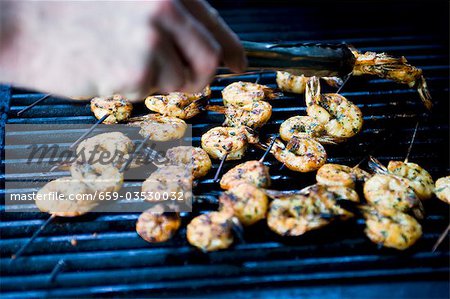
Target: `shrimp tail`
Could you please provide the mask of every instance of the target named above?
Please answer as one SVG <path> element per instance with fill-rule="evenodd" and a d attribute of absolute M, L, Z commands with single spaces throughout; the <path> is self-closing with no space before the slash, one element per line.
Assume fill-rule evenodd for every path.
<path fill-rule="evenodd" d="M 338 88 L 342 86 L 343 84 L 343 80 L 341 78 L 337 77 L 322 77 L 321 79 L 328 85 L 332 87 Z"/>
<path fill-rule="evenodd" d="M 388 173 L 388 169 L 378 160 L 372 156 L 371 157 L 370 155 L 368 164 L 371 169 L 376 173 L 381 174 L 386 174 Z"/>
<path fill-rule="evenodd" d="M 424 76 L 421 76 L 419 80 L 418 79 L 417 90 L 422 101 L 426 108 L 430 111 L 431 111 L 433 105 L 430 93 L 425 79 Z"/>

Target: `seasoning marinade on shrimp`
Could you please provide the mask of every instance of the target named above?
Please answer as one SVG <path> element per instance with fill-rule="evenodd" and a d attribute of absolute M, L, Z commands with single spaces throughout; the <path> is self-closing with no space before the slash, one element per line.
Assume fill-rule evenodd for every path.
<path fill-rule="evenodd" d="M 446 176 L 438 179 L 435 184 L 435 187 L 434 191 L 436 196 L 441 200 L 446 203 L 450 204 L 450 176 Z"/>
<path fill-rule="evenodd" d="M 395 209 L 383 208 L 371 206 L 363 206 L 361 210 L 365 219 L 365 233 L 370 240 L 375 243 L 383 246 L 400 250 L 404 250 L 412 246 L 422 235 L 422 228 L 415 218 L 408 215 Z"/>
<path fill-rule="evenodd" d="M 133 108 L 132 104 L 124 97 L 120 95 L 116 94 L 111 96 L 105 97 L 96 97 L 91 100 L 90 105 L 91 110 L 94 114 L 97 119 L 100 119 L 106 115 L 110 115 L 102 123 L 109 124 L 113 124 L 127 121 L 130 118 Z"/>
<path fill-rule="evenodd" d="M 184 120 L 189 119 L 195 116 L 200 113 L 205 101 L 209 98 L 211 94 L 211 90 L 208 85 L 202 92 L 190 94 L 190 93 L 173 92 L 166 95 L 154 95 L 150 96 L 145 99 L 145 103 L 146 107 L 150 110 L 161 114 L 164 116 L 176 117 Z"/>
<path fill-rule="evenodd" d="M 260 188 L 266 188 L 270 186 L 271 181 L 269 173 L 269 167 L 265 166 L 262 162 L 256 160 L 252 160 L 240 164 L 234 167 L 224 174 L 220 180 L 220 184 L 221 188 L 227 190 L 231 188 L 236 185 L 240 184 L 244 182 L 252 184 Z"/>
<path fill-rule="evenodd" d="M 304 93 L 306 89 L 306 85 L 310 77 L 302 75 L 294 75 L 288 72 L 281 71 L 277 71 L 276 76 L 276 81 L 278 86 L 282 91 L 300 94 Z M 343 84 L 343 80 L 337 77 L 321 77 L 321 79 L 325 81 L 328 85 L 335 87 L 339 87 Z"/>
<path fill-rule="evenodd" d="M 282 163 L 291 170 L 301 172 L 309 172 L 317 170 L 326 162 L 327 156 L 325 149 L 320 143 L 311 138 L 307 137 L 297 138 L 299 137 L 293 137 L 286 146 L 281 140 L 276 140 L 271 150 L 270 151 L 276 159 Z"/>
<path fill-rule="evenodd" d="M 317 119 L 313 117 L 309 116 L 293 116 L 284 121 L 280 126 L 279 132 L 281 138 L 285 141 L 290 141 L 294 137 L 307 137 L 312 138 L 318 141 L 322 144 L 335 144 L 344 140 L 343 138 L 339 138 L 329 135 L 328 134 L 324 124 Z"/>
<path fill-rule="evenodd" d="M 417 218 L 423 218 L 423 208 L 421 203 L 413 188 L 411 188 L 407 179 L 392 175 L 376 174 L 366 181 L 363 189 L 366 200 L 374 206 L 382 208 L 395 209 L 401 212 L 413 212 Z"/>
<path fill-rule="evenodd" d="M 238 218 L 241 223 L 245 226 L 251 225 L 266 217 L 268 206 L 268 197 L 263 191 L 250 183 L 242 182 L 242 183 L 232 187 L 221 195 L 219 199 L 221 210 L 225 210 L 229 211 Z"/>
<path fill-rule="evenodd" d="M 192 170 L 192 174 L 195 179 L 203 177 L 208 173 L 212 166 L 211 161 L 206 151 L 199 147 L 187 146 L 179 146 L 168 149 L 166 153 L 166 157 L 169 161 L 169 163 L 176 165 L 183 165 L 187 167 Z"/>
<path fill-rule="evenodd" d="M 330 190 L 326 186 L 314 185 L 302 190 L 302 194 L 296 194 L 275 196 L 273 201 L 271 202 L 267 216 L 267 223 L 270 229 L 280 235 L 285 236 L 299 236 L 309 231 L 321 228 L 327 225 L 335 219 L 345 220 L 354 216 L 352 213 L 342 208 L 337 202 L 339 200 L 348 200 L 360 202 L 356 192 L 341 192 L 344 190 Z M 347 194 L 352 197 L 346 198 Z M 269 194 L 272 198 L 274 194 Z"/>
<path fill-rule="evenodd" d="M 372 176 L 370 174 L 358 167 L 351 167 L 344 165 L 328 163 L 318 169 L 316 176 L 316 179 L 319 184 L 330 186 L 342 186 L 351 188 L 355 188 L 355 184 L 358 182 L 364 182 Z"/>
<path fill-rule="evenodd" d="M 307 84 L 306 92 L 305 96 L 307 108 L 307 114 L 315 119 L 320 123 L 324 125 L 327 135 L 341 140 L 355 136 L 361 129 L 363 124 L 363 116 L 359 108 L 354 104 L 341 95 L 332 93 L 326 94 L 321 94 L 319 79 L 316 77 L 311 77 Z"/>
<path fill-rule="evenodd" d="M 201 142 L 202 147 L 212 158 L 220 160 L 226 156 L 226 160 L 238 160 L 243 157 L 247 149 L 249 143 L 253 144 L 258 142 L 258 138 L 250 128 L 243 126 L 238 127 L 216 127 L 211 129 L 202 135 Z"/>
<path fill-rule="evenodd" d="M 229 211 L 221 211 L 219 212 L 209 212 L 195 217 L 187 226 L 186 236 L 189 243 L 194 246 L 204 251 L 214 251 L 230 247 L 234 241 L 233 228 L 233 224 L 232 215 Z"/>
<path fill-rule="evenodd" d="M 136 224 L 136 232 L 146 241 L 150 243 L 157 243 L 164 242 L 172 238 L 181 226 L 181 219 L 178 213 L 172 212 L 168 212 L 158 211 L 158 207 L 154 207 L 145 211 L 140 215 Z"/>
<path fill-rule="evenodd" d="M 255 83 L 238 81 L 231 84 L 225 87 L 222 91 L 223 102 L 225 106 L 233 105 L 234 106 L 241 107 L 249 109 L 255 101 L 269 100 L 275 98 L 279 96 L 274 90 L 265 85 Z"/>
<path fill-rule="evenodd" d="M 183 137 L 187 128 L 187 125 L 185 121 L 181 119 L 175 117 L 163 116 L 159 114 L 148 114 L 148 115 L 137 117 L 130 119 L 128 123 L 130 126 L 139 127 L 142 129 L 138 133 L 145 138 L 149 136 L 149 140 L 156 141 L 168 141 L 175 140 L 179 139 Z"/>
<path fill-rule="evenodd" d="M 272 114 L 272 106 L 268 103 L 264 101 L 255 101 L 247 106 L 249 107 L 240 107 L 232 105 L 224 106 L 207 106 L 205 109 L 216 112 L 223 113 L 225 116 L 225 122 L 221 125 L 226 126 L 246 126 L 255 129 L 261 128 L 265 124 L 268 122 Z"/>

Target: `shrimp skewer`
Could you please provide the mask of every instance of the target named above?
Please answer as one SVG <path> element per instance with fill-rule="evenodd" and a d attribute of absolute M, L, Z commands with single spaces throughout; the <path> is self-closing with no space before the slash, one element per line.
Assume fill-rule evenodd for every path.
<path fill-rule="evenodd" d="M 243 182 L 222 193 L 219 199 L 221 207 L 220 209 L 229 211 L 238 218 L 241 223 L 245 226 L 251 225 L 266 217 L 266 214 L 268 206 L 268 199 L 266 194 L 258 188 L 252 184 Z"/>
<path fill-rule="evenodd" d="M 166 153 L 166 157 L 170 164 L 177 165 L 184 165 L 191 169 L 192 169 L 192 174 L 195 179 L 203 177 L 208 173 L 211 168 L 211 161 L 209 156 L 206 151 L 199 147 L 185 146 L 179 146 L 168 149 Z"/>
<path fill-rule="evenodd" d="M 249 144 L 254 144 L 258 142 L 258 138 L 250 128 L 242 126 L 240 127 L 216 127 L 209 130 L 209 131 L 202 135 L 201 142 L 202 147 L 213 159 L 222 159 L 226 154 L 227 156 L 226 160 L 238 160 L 242 158 Z"/>
<path fill-rule="evenodd" d="M 305 95 L 308 115 L 314 118 L 320 123 L 324 125 L 327 135 L 343 140 L 354 136 L 361 130 L 363 123 L 363 117 L 359 108 L 354 104 L 339 94 L 321 94 L 319 81 L 317 77 L 311 77 L 307 84 L 306 93 Z"/>
<path fill-rule="evenodd" d="M 310 116 L 293 116 L 283 122 L 280 126 L 279 132 L 281 137 L 284 141 L 290 141 L 294 137 L 307 137 L 312 138 L 318 141 L 323 144 L 335 144 L 341 142 L 345 139 L 332 136 L 328 135 L 324 124 L 318 121 L 317 119 Z"/>
<path fill-rule="evenodd" d="M 231 127 L 245 126 L 249 127 L 253 129 L 257 129 L 261 127 L 268 122 L 272 114 L 272 106 L 268 103 L 264 101 L 254 101 L 249 107 L 245 108 L 232 105 L 225 106 L 206 106 L 206 110 L 217 112 L 225 115 L 225 121 L 221 126 L 233 126 Z"/>
<path fill-rule="evenodd" d="M 376 244 L 380 244 L 386 247 L 394 248 L 400 250 L 404 250 L 412 246 L 422 235 L 422 230 L 421 226 L 414 217 L 413 217 L 394 209 L 389 209 L 377 207 L 366 206 L 361 208 L 366 224 L 365 233 L 370 240 Z"/>
<path fill-rule="evenodd" d="M 239 81 L 240 82 L 235 82 L 225 87 L 222 91 L 223 102 L 225 106 L 233 105 L 234 106 L 250 109 L 254 101 L 270 100 L 280 96 L 280 94 L 275 92 L 267 86 L 249 82 L 245 82 Z"/>
<path fill-rule="evenodd" d="M 369 165 L 375 172 L 383 174 L 390 174 L 404 178 L 410 187 L 413 188 L 420 200 L 425 200 L 429 199 L 433 196 L 434 188 L 434 183 L 432 178 L 430 174 L 424 169 L 415 163 L 408 162 L 408 160 L 414 141 L 418 127 L 418 123 L 417 123 L 408 149 L 406 157 L 404 161 L 390 161 L 387 168 L 382 165 L 378 160 L 373 157 L 370 157 Z"/>
<path fill-rule="evenodd" d="M 205 252 L 214 251 L 230 247 L 234 241 L 233 230 L 233 226 L 238 225 L 233 222 L 233 215 L 228 211 L 222 211 L 218 212 L 211 212 L 195 217 L 187 226 L 186 236 L 189 243 Z"/>
<path fill-rule="evenodd" d="M 166 95 L 156 95 L 150 96 L 145 99 L 145 104 L 148 109 L 154 112 L 160 113 L 164 116 L 176 117 L 184 120 L 189 119 L 195 116 L 200 113 L 204 102 L 208 100 L 211 94 L 211 90 L 208 85 L 202 92 L 193 94 L 176 92 L 170 93 Z"/>
<path fill-rule="evenodd" d="M 102 119 L 105 115 L 109 115 L 102 123 L 109 124 L 113 124 L 127 121 L 130 118 L 133 108 L 132 104 L 124 97 L 120 95 L 116 94 L 111 96 L 105 97 L 96 97 L 91 100 L 90 106 L 91 110 L 94 114 L 97 119 Z"/>
<path fill-rule="evenodd" d="M 305 93 L 306 85 L 310 78 L 303 75 L 298 76 L 282 71 L 277 71 L 276 76 L 276 81 L 278 86 L 282 91 L 294 93 L 301 94 Z M 328 85 L 335 87 L 339 87 L 343 85 L 342 79 L 335 77 L 321 77 Z"/>
<path fill-rule="evenodd" d="M 412 211 L 417 218 L 422 219 L 423 217 L 423 208 L 421 203 L 413 188 L 411 188 L 407 179 L 401 177 L 390 175 L 380 174 L 376 174 L 364 183 L 364 196 L 369 203 L 380 208 L 395 209 L 401 212 L 407 212 Z"/>
<path fill-rule="evenodd" d="M 300 138 L 296 137 L 293 137 L 286 146 L 281 140 L 276 140 L 271 151 L 275 158 L 291 170 L 301 172 L 310 172 L 319 169 L 326 162 L 327 156 L 326 151 L 320 143 L 311 138 L 305 137 Z"/>
<path fill-rule="evenodd" d="M 173 237 L 178 230 L 181 225 L 181 219 L 179 213 L 171 212 L 163 212 L 163 209 L 161 205 L 156 206 L 145 211 L 140 215 L 136 224 L 136 231 L 139 236 L 146 241 L 150 243 L 157 243 L 164 242 L 168 240 Z"/>
<path fill-rule="evenodd" d="M 299 236 L 311 230 L 317 229 L 327 225 L 334 219 L 338 219 L 345 220 L 354 216 L 352 213 L 342 208 L 337 202 L 340 200 L 353 200 L 360 201 L 355 191 L 351 194 L 352 198 L 341 197 L 346 194 L 340 191 L 331 191 L 326 186 L 314 185 L 304 189 L 301 194 L 294 194 L 275 196 L 277 194 L 271 193 L 267 194 L 275 199 L 271 202 L 267 218 L 267 223 L 270 229 L 276 233 L 283 236 Z"/>
<path fill-rule="evenodd" d="M 128 125 L 135 127 L 140 127 L 141 129 L 139 133 L 141 136 L 146 137 L 150 136 L 150 140 L 157 141 L 166 141 L 175 140 L 179 139 L 183 137 L 187 128 L 187 125 L 184 120 L 174 117 L 164 116 L 157 114 L 148 114 L 148 115 L 137 117 L 130 119 Z"/>
<path fill-rule="evenodd" d="M 35 203 L 38 209 L 43 212 L 50 214 L 50 216 L 19 249 L 16 253 L 11 256 L 12 260 L 18 259 L 40 234 L 56 217 L 76 217 L 87 213 L 93 209 L 98 205 L 98 201 L 94 200 L 71 200 L 69 196 L 81 194 L 79 195 L 91 194 L 92 190 L 88 188 L 88 186 L 78 180 L 68 177 L 64 177 L 50 182 L 40 189 L 37 194 L 43 200 L 36 200 Z M 52 200 L 50 194 L 56 194 L 55 197 L 59 200 Z"/>
<path fill-rule="evenodd" d="M 345 165 L 327 163 L 317 170 L 316 179 L 319 184 L 329 186 L 341 186 L 350 188 L 354 189 L 357 182 L 364 182 L 372 176 L 370 174 L 358 167 L 358 165 L 352 168 Z"/>
<path fill-rule="evenodd" d="M 270 181 L 269 168 L 259 161 L 256 161 L 248 161 L 238 165 L 231 169 L 226 173 L 223 176 L 220 182 L 221 188 L 227 190 L 243 182 L 249 183 L 254 185 L 260 188 L 265 188 L 270 186 Z"/>

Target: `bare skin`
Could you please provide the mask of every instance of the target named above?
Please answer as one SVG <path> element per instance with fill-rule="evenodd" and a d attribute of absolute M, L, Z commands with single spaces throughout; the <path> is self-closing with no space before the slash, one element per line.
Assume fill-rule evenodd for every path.
<path fill-rule="evenodd" d="M 116 1 L 106 2 L 84 1 L 39 1 L 35 2 L 21 1 L 0 1 L 0 82 L 9 82 L 22 86 L 70 97 L 83 97 L 104 96 L 119 93 L 134 101 L 138 100 L 155 91 L 166 92 L 178 91 L 191 92 L 198 92 L 208 84 L 220 63 L 239 73 L 246 68 L 246 61 L 243 49 L 237 37 L 224 22 L 213 8 L 204 0 L 165 0 L 163 1 Z"/>

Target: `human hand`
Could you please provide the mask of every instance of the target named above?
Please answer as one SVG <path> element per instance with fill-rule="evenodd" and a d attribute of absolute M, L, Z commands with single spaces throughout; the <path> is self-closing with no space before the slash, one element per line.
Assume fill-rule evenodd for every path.
<path fill-rule="evenodd" d="M 222 63 L 233 71 L 240 72 L 246 68 L 246 61 L 243 49 L 238 39 L 213 9 L 204 0 L 163 0 L 159 1 L 117 2 L 10 2 L 9 23 L 3 26 L 3 32 L 14 32 L 7 44 L 0 44 L 0 80 L 56 94 L 72 97 L 80 97 L 121 93 L 133 100 L 138 100 L 155 91 L 163 92 L 178 91 L 195 92 L 200 90 L 209 83 L 218 65 Z"/>

